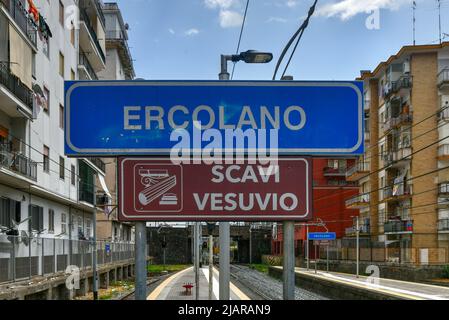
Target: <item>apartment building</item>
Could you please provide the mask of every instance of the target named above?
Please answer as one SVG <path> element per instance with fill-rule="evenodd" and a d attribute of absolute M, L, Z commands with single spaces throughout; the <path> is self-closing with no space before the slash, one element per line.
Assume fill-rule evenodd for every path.
<path fill-rule="evenodd" d="M 106 51 L 106 68 L 97 74 L 100 80 L 131 80 L 135 78 L 135 74 L 132 56 L 128 44 L 128 26 L 124 21 L 121 11 L 116 3 L 104 3 L 103 12 L 105 19 Z M 114 158 L 102 159 L 105 164 L 106 180 L 107 187 L 110 192 L 109 196 L 111 205 L 110 208 L 106 208 L 106 213 L 102 212 L 97 214 L 97 236 L 99 239 L 119 241 L 129 241 L 134 239 L 134 228 L 132 223 L 118 222 L 117 196 L 116 177 L 117 160 Z M 103 204 L 107 204 L 100 197 L 98 203 Z"/>
<path fill-rule="evenodd" d="M 57 1 L 39 0 L 0 0 L 0 281 L 45 274 L 49 272 L 63 270 L 67 265 L 80 263 L 80 248 L 72 241 L 89 240 L 93 235 L 94 199 L 111 204 L 113 200 L 104 200 L 106 195 L 112 199 L 110 188 L 115 192 L 115 167 L 109 166 L 101 159 L 73 159 L 64 157 L 64 81 L 77 79 L 94 80 L 101 74 L 112 74 L 106 78 L 116 79 L 106 66 L 115 65 L 111 69 L 120 74 L 115 68 L 117 61 L 110 62 L 106 60 L 106 54 L 109 50 L 110 41 L 106 41 L 106 20 L 103 12 L 104 4 L 98 0 L 61 0 Z M 133 78 L 132 60 L 129 54 L 129 61 L 122 62 L 125 77 Z M 131 231 L 126 231 L 125 236 L 110 240 L 131 240 Z M 105 216 L 105 207 L 99 207 L 96 216 Z M 106 177 L 111 171 L 114 175 L 108 182 Z M 45 241 L 52 240 L 49 245 L 44 245 Z M 18 236 L 14 241 L 10 241 L 12 236 Z"/>
<path fill-rule="evenodd" d="M 346 180 L 346 173 L 348 169 L 353 167 L 355 163 L 355 159 L 323 159 L 317 158 L 313 160 L 313 212 L 314 220 L 310 222 L 315 223 L 321 221 L 326 227 L 314 225 L 308 227 L 309 232 L 323 232 L 327 230 L 331 232 L 336 232 L 337 238 L 341 239 L 352 232 L 352 219 L 359 213 L 355 210 L 345 207 L 345 199 L 355 196 L 358 192 L 358 187 L 357 183 Z M 297 256 L 304 256 L 307 236 L 307 227 L 303 225 L 298 225 L 295 229 L 295 249 Z M 275 229 L 275 235 L 272 244 L 272 254 L 278 255 L 282 253 L 282 225 L 277 225 Z M 314 248 L 311 247 L 310 257 L 314 256 Z"/>
<path fill-rule="evenodd" d="M 359 194 L 346 201 L 346 207 L 359 210 L 360 235 L 376 247 L 384 247 L 385 261 L 418 264 L 439 264 L 448 262 L 449 236 L 449 182 L 449 107 L 449 42 L 435 45 L 404 46 L 399 52 L 380 64 L 372 71 L 362 71 L 360 79 L 365 82 L 366 152 L 347 173 L 347 180 L 359 182 Z"/>

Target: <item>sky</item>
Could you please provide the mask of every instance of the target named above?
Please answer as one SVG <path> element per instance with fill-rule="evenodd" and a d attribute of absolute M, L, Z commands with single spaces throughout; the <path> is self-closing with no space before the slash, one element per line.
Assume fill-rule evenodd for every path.
<path fill-rule="evenodd" d="M 149 80 L 211 80 L 218 78 L 221 54 L 232 54 L 236 52 L 239 34 L 247 0 L 117 0 L 124 19 L 129 25 L 129 42 L 137 77 Z M 293 76 L 295 80 L 352 80 L 359 76 L 361 70 L 371 70 L 402 47 L 413 43 L 413 19 L 412 0 L 319 0 L 317 8 L 286 73 Z M 268 64 L 247 64 L 240 62 L 235 66 L 234 80 L 271 80 L 279 56 L 287 42 L 304 20 L 314 0 L 250 0 L 240 48 L 240 52 L 252 49 L 274 53 L 274 60 Z M 439 42 L 438 0 L 416 0 L 416 44 L 435 44 Z M 441 0 L 442 32 L 449 34 L 449 0 Z"/>

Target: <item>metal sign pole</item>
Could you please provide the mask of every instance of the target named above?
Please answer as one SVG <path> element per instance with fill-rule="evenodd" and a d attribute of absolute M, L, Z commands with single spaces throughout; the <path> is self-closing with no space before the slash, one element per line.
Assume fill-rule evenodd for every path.
<path fill-rule="evenodd" d="M 327 265 L 327 272 L 329 272 L 329 248 L 330 244 L 328 244 L 326 248 Z"/>
<path fill-rule="evenodd" d="M 199 225 L 201 225 L 197 222 L 195 222 L 194 229 L 195 229 L 194 236 L 194 243 L 195 269 L 195 289 L 196 287 L 195 294 L 195 299 L 199 301 L 199 289 L 200 291 L 199 284 L 199 265 L 200 261 L 199 252 Z"/>
<path fill-rule="evenodd" d="M 213 300 L 213 236 L 211 233 L 209 236 L 209 300 Z"/>
<path fill-rule="evenodd" d="M 147 286 L 146 281 L 147 281 L 146 258 L 146 245 L 147 241 L 146 228 L 146 222 L 136 222 L 135 225 L 136 231 L 135 238 L 135 272 L 136 276 L 135 283 L 135 300 L 146 300 L 147 296 Z"/>
<path fill-rule="evenodd" d="M 230 300 L 230 222 L 219 222 L 219 240 L 220 244 L 219 267 L 219 300 Z"/>
<path fill-rule="evenodd" d="M 294 222 L 290 221 L 283 223 L 283 246 L 284 244 L 283 252 L 283 296 L 284 300 L 295 300 L 295 265 L 294 242 Z"/>
<path fill-rule="evenodd" d="M 359 218 L 357 215 L 356 220 L 356 277 L 359 278 L 359 262 L 360 258 L 359 245 Z"/>

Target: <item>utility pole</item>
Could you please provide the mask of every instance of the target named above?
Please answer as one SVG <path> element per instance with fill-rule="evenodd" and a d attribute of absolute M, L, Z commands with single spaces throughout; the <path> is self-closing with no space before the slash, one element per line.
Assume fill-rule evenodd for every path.
<path fill-rule="evenodd" d="M 252 264 L 252 225 L 250 222 L 249 228 L 250 226 L 249 231 L 249 262 L 251 266 Z"/>
<path fill-rule="evenodd" d="M 135 225 L 136 230 L 135 249 L 136 259 L 135 257 L 136 264 L 135 295 L 135 300 L 146 300 L 147 296 L 147 283 L 146 254 L 147 256 L 146 249 L 147 240 L 146 227 L 146 222 L 136 222 Z"/>
<path fill-rule="evenodd" d="M 356 277 L 359 278 L 359 258 L 360 260 L 359 253 L 360 255 L 359 246 L 359 235 L 360 231 L 359 224 L 359 216 L 356 216 Z"/>
<path fill-rule="evenodd" d="M 97 245 L 96 224 L 96 215 L 97 211 L 96 204 L 96 174 L 94 174 L 93 185 L 93 229 L 92 248 L 93 246 L 92 253 L 92 263 L 93 273 L 92 277 L 93 281 L 93 300 L 98 300 L 98 285 L 97 262 L 97 250 L 96 243 Z"/>
<path fill-rule="evenodd" d="M 309 271 L 309 226 L 307 223 L 306 228 L 306 257 L 307 267 L 307 271 Z"/>

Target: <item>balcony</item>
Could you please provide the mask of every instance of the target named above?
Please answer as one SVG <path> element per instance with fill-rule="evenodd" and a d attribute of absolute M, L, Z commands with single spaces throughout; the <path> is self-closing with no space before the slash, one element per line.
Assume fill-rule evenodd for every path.
<path fill-rule="evenodd" d="M 334 167 L 325 167 L 323 170 L 324 177 L 325 176 L 343 176 L 343 178 L 346 174 L 347 167 L 332 168 Z"/>
<path fill-rule="evenodd" d="M 36 181 L 37 179 L 37 163 L 31 160 L 22 154 L 13 150 L 10 144 L 0 144 L 0 167 L 4 168 L 31 180 Z"/>
<path fill-rule="evenodd" d="M 409 76 L 402 76 L 396 81 L 392 83 L 392 92 L 395 93 L 396 93 L 403 89 L 410 89 L 412 86 L 412 78 Z"/>
<path fill-rule="evenodd" d="M 94 71 L 98 72 L 104 69 L 106 60 L 105 54 L 97 36 L 97 34 L 93 26 L 92 27 L 91 19 L 85 9 L 79 9 L 80 17 L 80 46 L 85 53 Z"/>
<path fill-rule="evenodd" d="M 99 158 L 89 158 L 85 159 L 88 160 L 90 162 L 103 173 L 105 173 L 106 169 L 106 164 Z"/>
<path fill-rule="evenodd" d="M 364 109 L 365 111 L 369 111 L 371 106 L 371 100 L 367 99 L 365 99 L 364 102 Z"/>
<path fill-rule="evenodd" d="M 438 75 L 438 85 L 440 89 L 444 89 L 449 87 L 449 68 L 444 68 Z"/>
<path fill-rule="evenodd" d="M 403 113 L 396 117 L 392 118 L 386 120 L 382 126 L 382 130 L 386 133 L 392 130 L 393 129 L 406 125 L 410 125 L 412 124 L 413 118 L 411 114 L 409 113 Z"/>
<path fill-rule="evenodd" d="M 409 234 L 413 233 L 413 221 L 409 220 L 391 220 L 384 223 L 384 233 L 387 234 Z"/>
<path fill-rule="evenodd" d="M 364 131 L 364 138 L 365 142 L 369 142 L 370 138 L 370 132 L 366 131 Z"/>
<path fill-rule="evenodd" d="M 438 147 L 438 154 L 437 159 L 441 161 L 448 161 L 449 159 L 449 144 L 443 144 Z"/>
<path fill-rule="evenodd" d="M 449 121 L 449 102 L 447 101 L 444 102 L 444 104 L 442 100 L 440 110 L 438 114 L 438 119 L 441 121 Z"/>
<path fill-rule="evenodd" d="M 114 31 L 107 31 L 106 36 L 107 46 L 117 49 L 118 54 L 123 66 L 126 78 L 129 79 L 133 79 L 135 76 L 135 74 L 131 52 L 128 46 L 128 40 L 125 34 L 120 30 Z"/>
<path fill-rule="evenodd" d="M 449 196 L 449 182 L 443 182 L 438 185 L 438 194 L 441 196 Z"/>
<path fill-rule="evenodd" d="M 384 166 L 388 168 L 385 169 L 396 169 L 401 168 L 409 164 L 411 160 L 410 154 L 411 155 L 412 154 L 411 147 L 407 146 L 403 146 L 405 147 L 398 148 L 397 150 L 393 150 L 385 152 L 382 156 L 382 159 L 384 163 Z"/>
<path fill-rule="evenodd" d="M 368 162 L 357 162 L 357 164 L 347 170 L 346 175 L 346 180 L 349 181 L 357 181 L 366 176 L 369 175 L 370 170 L 370 166 Z"/>
<path fill-rule="evenodd" d="M 359 225 L 359 231 L 360 231 L 359 235 L 361 236 L 365 236 L 370 234 L 370 225 L 368 224 L 363 224 Z M 356 226 L 352 226 L 345 229 L 345 235 L 348 237 L 352 237 L 356 236 Z"/>
<path fill-rule="evenodd" d="M 410 185 L 405 185 L 405 187 L 403 183 L 399 183 L 401 184 L 396 184 L 397 187 L 390 186 L 386 187 L 382 190 L 383 198 L 383 202 L 401 201 L 408 198 L 412 195 L 412 189 Z"/>
<path fill-rule="evenodd" d="M 449 219 L 442 219 L 438 221 L 438 232 L 443 233 L 449 233 Z"/>
<path fill-rule="evenodd" d="M 79 56 L 79 60 L 78 69 L 84 72 L 84 76 L 80 77 L 81 80 L 98 80 L 98 78 L 88 59 L 87 58 L 86 54 L 84 52 L 80 52 Z"/>
<path fill-rule="evenodd" d="M 345 201 L 346 208 L 351 209 L 356 209 L 363 208 L 369 206 L 370 202 L 370 195 L 368 194 L 361 194 L 356 196 L 355 196 Z"/>
<path fill-rule="evenodd" d="M 31 116 L 33 108 L 33 93 L 27 86 L 22 83 L 18 77 L 11 73 L 8 63 L 0 62 L 0 107 L 4 112 L 13 117 L 24 117 L 18 110 L 18 106 L 26 114 Z"/>
<path fill-rule="evenodd" d="M 16 0 L 0 0 L 0 7 L 4 7 L 14 21 L 23 32 L 35 48 L 37 44 L 37 27 L 32 21 L 30 17 L 26 12 L 28 11 L 24 8 L 20 1 Z"/>

